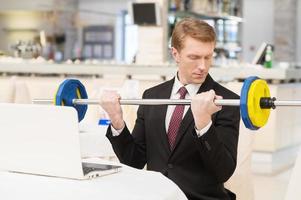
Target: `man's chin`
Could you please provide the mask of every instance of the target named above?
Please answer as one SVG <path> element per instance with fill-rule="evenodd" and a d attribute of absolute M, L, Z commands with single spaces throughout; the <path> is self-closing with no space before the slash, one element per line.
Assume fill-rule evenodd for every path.
<path fill-rule="evenodd" d="M 205 81 L 206 77 L 202 77 L 200 78 L 196 78 L 192 80 L 192 83 L 195 84 L 201 84 Z"/>

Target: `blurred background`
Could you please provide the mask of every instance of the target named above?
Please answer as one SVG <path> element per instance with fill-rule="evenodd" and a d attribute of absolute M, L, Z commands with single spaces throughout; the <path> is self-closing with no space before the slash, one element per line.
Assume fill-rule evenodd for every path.
<path fill-rule="evenodd" d="M 279 99 L 300 99 L 301 95 L 301 64 L 301 2 L 296 0 L 140 0 L 134 1 L 120 0 L 0 0 L 0 102 L 17 103 L 30 103 L 35 98 L 53 98 L 60 82 L 66 78 L 75 77 L 84 82 L 90 97 L 97 98 L 105 88 L 117 90 L 126 98 L 140 98 L 143 90 L 175 76 L 176 66 L 170 54 L 170 39 L 172 30 L 177 22 L 186 17 L 191 17 L 204 20 L 214 27 L 217 37 L 217 42 L 211 74 L 220 83 L 239 94 L 243 79 L 255 75 L 267 80 L 270 86 L 271 94 Z M 301 169 L 295 163 L 301 141 L 301 110 L 297 108 L 278 108 L 271 112 L 268 124 L 257 131 L 246 130 L 241 122 L 237 170 L 226 186 L 235 192 L 239 199 L 301 199 L 294 193 L 297 182 L 293 180 Z M 106 114 L 97 106 L 90 106 L 83 123 L 85 128 L 98 125 L 99 119 L 106 118 Z M 137 106 L 124 106 L 124 115 L 131 129 L 135 120 Z M 82 135 L 86 150 L 85 155 L 98 155 L 89 142 L 95 135 Z M 106 149 L 101 150 L 114 157 L 108 143 Z"/>

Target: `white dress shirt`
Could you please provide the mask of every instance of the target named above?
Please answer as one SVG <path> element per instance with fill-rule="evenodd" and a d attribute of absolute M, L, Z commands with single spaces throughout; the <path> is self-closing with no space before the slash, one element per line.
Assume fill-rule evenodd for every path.
<path fill-rule="evenodd" d="M 187 84 L 189 85 L 185 85 L 186 90 L 187 88 L 187 93 L 185 97 L 185 99 L 190 99 L 193 97 L 192 96 L 196 95 L 201 85 L 202 84 Z M 178 99 L 180 98 L 180 94 L 178 92 L 181 87 L 184 86 L 183 84 L 179 81 L 177 76 L 175 76 L 175 81 L 172 90 L 170 99 Z M 171 118 L 172 115 L 176 106 L 174 105 L 169 105 L 167 109 L 167 111 L 165 121 L 165 126 L 167 132 Z M 200 137 L 208 131 L 212 124 L 212 121 L 210 121 L 203 129 L 199 130 L 195 128 L 198 137 Z M 111 125 L 112 134 L 113 136 L 117 136 L 122 132 L 123 128 L 118 130 L 114 129 Z M 182 119 L 183 119 L 188 110 L 190 106 L 191 105 L 186 105 L 184 111 L 184 113 Z"/>

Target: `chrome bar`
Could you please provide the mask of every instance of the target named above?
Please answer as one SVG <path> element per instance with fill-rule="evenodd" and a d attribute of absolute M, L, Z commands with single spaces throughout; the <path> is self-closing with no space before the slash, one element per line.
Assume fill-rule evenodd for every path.
<path fill-rule="evenodd" d="M 191 103 L 191 99 L 121 99 L 120 102 L 121 105 L 190 105 Z M 216 100 L 214 101 L 216 105 L 227 106 L 239 106 L 240 104 L 240 100 L 238 99 L 222 99 L 220 100 Z M 73 104 L 82 105 L 87 105 L 85 104 L 92 105 L 96 105 L 100 104 L 100 100 L 98 99 L 73 99 Z M 32 102 L 35 104 L 53 104 L 53 100 L 47 99 L 34 99 Z"/>
<path fill-rule="evenodd" d="M 276 107 L 279 106 L 301 106 L 301 101 L 299 100 L 276 100 L 275 99 L 274 104 Z"/>
<path fill-rule="evenodd" d="M 55 102 L 51 99 L 33 99 L 32 102 L 34 104 L 52 104 Z"/>
<path fill-rule="evenodd" d="M 120 102 L 121 105 L 190 105 L 191 103 L 191 99 L 121 99 Z M 238 99 L 216 99 L 218 100 L 214 100 L 215 104 L 219 106 L 240 106 L 240 100 Z M 274 103 L 275 106 L 301 106 L 301 100 L 275 100 Z M 73 103 L 75 104 L 82 105 L 99 105 L 101 100 L 97 99 L 73 99 Z M 53 104 L 53 100 L 49 99 L 34 99 L 32 102 L 35 104 Z"/>

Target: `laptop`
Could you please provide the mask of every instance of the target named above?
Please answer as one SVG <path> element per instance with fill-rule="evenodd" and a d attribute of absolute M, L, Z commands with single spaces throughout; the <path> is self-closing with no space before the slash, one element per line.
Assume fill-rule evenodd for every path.
<path fill-rule="evenodd" d="M 122 166 L 82 162 L 80 148 L 78 119 L 76 109 L 69 107 L 64 107 L 48 105 L 14 104 L 0 103 L 0 169 L 7 171 L 42 175 L 75 179 L 88 179 L 109 174 L 118 172 Z"/>

